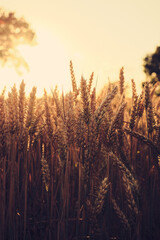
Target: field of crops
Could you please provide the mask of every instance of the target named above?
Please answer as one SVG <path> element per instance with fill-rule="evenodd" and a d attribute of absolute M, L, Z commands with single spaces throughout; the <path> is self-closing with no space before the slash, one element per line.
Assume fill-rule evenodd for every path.
<path fill-rule="evenodd" d="M 36 98 L 36 87 L 33 88 L 28 99 L 25 95 L 25 85 L 23 80 L 18 91 L 14 85 L 9 93 L 8 97 L 4 97 L 4 91 L 0 96 L 0 240 L 84 240 L 90 239 L 111 240 L 158 240 L 160 235 L 160 99 L 154 95 L 155 87 L 150 86 L 149 82 L 146 82 L 141 95 L 137 95 L 135 83 L 132 79 L 132 99 L 125 98 L 124 76 L 123 67 L 120 71 L 118 84 L 108 84 L 103 90 L 100 95 L 96 96 L 96 90 L 92 85 L 94 73 L 87 82 L 82 76 L 79 88 L 76 83 L 72 62 L 70 62 L 70 68 L 73 91 L 65 95 L 59 94 L 56 87 L 50 96 L 45 90 L 42 98 Z"/>

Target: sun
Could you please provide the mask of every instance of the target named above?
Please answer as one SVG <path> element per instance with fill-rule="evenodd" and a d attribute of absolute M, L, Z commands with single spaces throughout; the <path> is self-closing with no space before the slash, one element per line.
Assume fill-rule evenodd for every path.
<path fill-rule="evenodd" d="M 30 46 L 26 46 L 22 45 L 18 47 L 18 49 L 28 64 L 30 69 L 29 72 L 24 70 L 22 75 L 18 76 L 16 72 L 12 69 L 5 67 L 1 72 L 1 78 L 5 77 L 4 78 L 4 86 L 1 86 L 2 89 L 5 85 L 8 91 L 15 83 L 18 88 L 23 78 L 26 85 L 26 93 L 28 96 L 31 91 L 33 86 L 37 86 L 37 95 L 38 97 L 42 96 L 44 92 L 44 87 L 48 93 L 57 85 L 59 90 L 62 91 L 67 92 L 71 89 L 71 85 L 69 69 L 69 62 L 70 60 L 66 51 L 63 45 L 57 37 L 52 33 L 46 30 L 41 28 L 36 32 L 37 36 L 37 40 L 38 44 L 32 47 Z"/>
<path fill-rule="evenodd" d="M 49 91 L 57 85 L 59 89 L 65 92 L 69 91 L 71 87 L 69 69 L 69 58 L 67 52 L 64 47 L 56 36 L 44 29 L 37 30 L 38 45 L 34 47 L 24 46 L 20 46 L 19 48 L 24 57 L 28 63 L 30 68 L 30 73 L 25 73 L 24 78 L 28 90 L 32 90 L 31 89 L 33 85 L 37 86 L 37 95 L 42 95 L 44 88 Z"/>

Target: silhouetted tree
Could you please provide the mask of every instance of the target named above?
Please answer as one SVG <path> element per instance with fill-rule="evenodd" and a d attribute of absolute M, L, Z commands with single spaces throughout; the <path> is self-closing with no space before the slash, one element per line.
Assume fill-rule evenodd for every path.
<path fill-rule="evenodd" d="M 13 66 L 18 73 L 21 73 L 20 68 L 23 67 L 28 70 L 29 70 L 29 66 L 20 53 L 17 47 L 22 44 L 36 45 L 35 34 L 35 32 L 31 29 L 29 24 L 26 22 L 24 18 L 18 18 L 16 17 L 14 12 L 5 13 L 0 7 L 0 61 L 3 67 L 6 64 Z"/>
<path fill-rule="evenodd" d="M 148 54 L 144 59 L 144 71 L 148 76 L 152 76 L 151 79 L 152 84 L 154 84 L 158 81 L 160 81 L 160 47 L 157 47 L 154 53 L 152 54 Z"/>

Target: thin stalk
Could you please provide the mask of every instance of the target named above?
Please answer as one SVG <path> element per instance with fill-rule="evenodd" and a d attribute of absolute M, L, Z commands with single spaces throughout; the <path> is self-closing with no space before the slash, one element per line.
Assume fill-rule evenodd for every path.
<path fill-rule="evenodd" d="M 132 154 L 133 142 L 133 138 L 131 134 L 130 138 L 131 146 L 130 153 L 130 155 L 131 167 L 133 163 Z"/>
<path fill-rule="evenodd" d="M 3 205 L 2 212 L 3 210 L 2 215 L 2 240 L 5 240 L 5 228 L 6 230 L 5 221 L 6 212 L 5 214 L 6 210 L 6 157 L 4 157 L 3 160 Z"/>
<path fill-rule="evenodd" d="M 23 240 L 27 239 L 26 238 L 26 231 L 27 215 L 27 196 L 28 180 L 28 171 L 27 169 L 28 165 L 27 167 L 28 157 L 28 151 L 26 150 L 28 150 L 26 147 L 25 152 L 24 167 L 24 181 L 25 181 L 24 185 L 25 183 L 24 188 L 24 225 Z"/>

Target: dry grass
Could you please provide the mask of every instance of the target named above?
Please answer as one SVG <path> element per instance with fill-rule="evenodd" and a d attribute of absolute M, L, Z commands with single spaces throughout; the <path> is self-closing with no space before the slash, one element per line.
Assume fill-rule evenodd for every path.
<path fill-rule="evenodd" d="M 56 88 L 52 93 L 52 97 L 48 96 L 46 90 L 42 99 L 36 98 L 36 87 L 33 88 L 29 98 L 25 97 L 25 85 L 23 80 L 18 93 L 15 84 L 5 100 L 3 92 L 0 97 L 0 235 L 0 239 L 4 240 L 15 239 L 44 239 L 70 240 L 75 239 L 80 240 L 88 239 L 143 240 L 150 239 L 155 240 L 159 239 L 160 231 L 159 227 L 160 219 L 160 139 L 160 99 L 154 96 L 154 90 L 146 81 L 144 94 L 137 95 L 135 83 L 132 79 L 132 88 L 133 96 L 131 101 L 125 98 L 124 68 L 120 70 L 119 88 L 110 83 L 97 98 L 96 91 L 92 86 L 94 74 L 92 73 L 88 82 L 82 76 L 79 89 L 76 82 L 72 62 L 70 63 L 71 78 L 74 90 L 65 95 L 59 95 Z"/>

